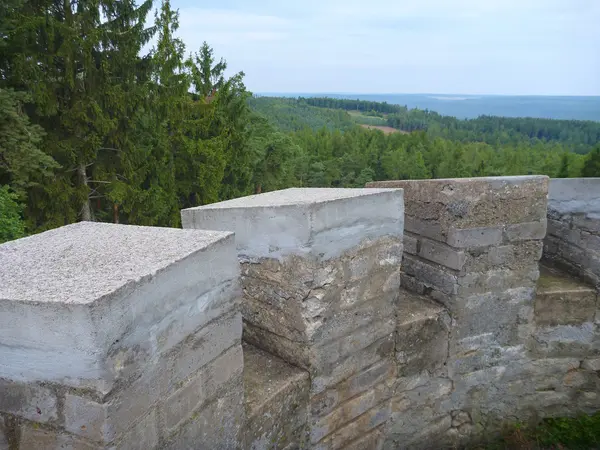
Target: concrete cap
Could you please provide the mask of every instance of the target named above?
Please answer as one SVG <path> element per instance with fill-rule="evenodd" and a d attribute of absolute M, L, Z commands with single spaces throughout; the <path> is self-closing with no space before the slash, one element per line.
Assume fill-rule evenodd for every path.
<path fill-rule="evenodd" d="M 335 256 L 359 243 L 363 239 L 385 236 L 402 236 L 404 214 L 403 189 L 292 188 L 181 210 L 183 228 L 191 228 L 234 231 L 239 255 L 245 257 L 278 257 L 288 254 L 312 254 L 326 259 Z"/>
<path fill-rule="evenodd" d="M 562 213 L 584 213 L 588 215 L 592 214 L 595 218 L 600 212 L 600 178 L 566 178 L 562 179 L 550 179 L 548 201 L 549 208 L 554 209 Z"/>
<path fill-rule="evenodd" d="M 275 191 L 243 197 L 221 202 L 196 207 L 183 210 L 186 211 L 204 209 L 245 208 L 266 207 L 289 206 L 296 205 L 308 205 L 333 201 L 356 197 L 375 195 L 395 189 L 372 189 L 358 188 L 354 189 L 340 188 L 290 188 L 288 189 Z"/>
<path fill-rule="evenodd" d="M 519 185 L 533 181 L 545 180 L 549 178 L 544 175 L 525 175 L 521 176 L 505 176 L 483 177 L 435 179 L 405 180 L 394 180 L 370 182 L 366 184 L 366 188 L 386 188 L 403 187 L 407 185 L 415 184 L 419 185 L 425 183 L 447 185 L 445 184 L 469 185 L 475 183 L 486 183 L 495 188 L 500 188 L 509 185 Z"/>
<path fill-rule="evenodd" d="M 85 304 L 90 303 L 132 282 L 136 282 L 147 276 L 151 276 L 175 262 L 204 249 L 232 234 L 222 232 L 107 224 L 108 223 L 81 222 L 0 245 L 0 300 L 8 300 L 46 303 L 51 302 L 73 304 Z"/>

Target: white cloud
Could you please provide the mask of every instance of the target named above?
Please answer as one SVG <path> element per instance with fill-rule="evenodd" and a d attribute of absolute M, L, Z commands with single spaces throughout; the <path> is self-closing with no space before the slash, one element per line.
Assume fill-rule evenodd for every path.
<path fill-rule="evenodd" d="M 288 2 L 272 0 L 226 0 L 218 9 L 184 5 L 186 0 L 173 0 L 180 9 L 180 35 L 190 51 L 198 48 L 205 39 L 214 47 L 217 54 L 226 58 L 232 71 L 245 70 L 249 89 L 257 91 L 435 92 L 464 93 L 600 94 L 600 0 L 418 0 L 308 0 Z"/>

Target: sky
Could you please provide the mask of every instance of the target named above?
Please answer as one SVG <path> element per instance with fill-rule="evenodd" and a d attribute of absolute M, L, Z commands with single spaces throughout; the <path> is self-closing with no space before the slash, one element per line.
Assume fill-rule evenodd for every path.
<path fill-rule="evenodd" d="M 172 0 L 172 6 L 180 11 L 179 37 L 185 42 L 188 51 L 196 51 L 205 39 L 215 50 L 216 55 L 227 60 L 230 73 L 244 71 L 246 85 L 250 91 L 261 93 L 414 93 L 532 95 L 600 95 L 600 0 L 222 0 L 218 2 L 203 0 Z"/>

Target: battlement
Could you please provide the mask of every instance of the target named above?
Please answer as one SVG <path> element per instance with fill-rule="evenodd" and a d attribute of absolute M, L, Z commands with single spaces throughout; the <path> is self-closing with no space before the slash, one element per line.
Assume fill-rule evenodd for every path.
<path fill-rule="evenodd" d="M 600 276 L 600 179 L 550 179 L 542 176 L 376 182 L 363 189 L 288 189 L 182 210 L 183 230 L 81 222 L 0 246 L 0 449 L 369 449 L 440 448 L 461 445 L 497 431 L 504 422 L 600 410 L 600 306 L 597 299 Z"/>

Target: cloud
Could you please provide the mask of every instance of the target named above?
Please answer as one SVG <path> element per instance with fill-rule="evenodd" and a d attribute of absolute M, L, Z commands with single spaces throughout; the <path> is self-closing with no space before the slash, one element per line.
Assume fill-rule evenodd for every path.
<path fill-rule="evenodd" d="M 232 71 L 244 70 L 247 74 L 246 83 L 254 91 L 316 92 L 333 91 L 358 92 L 405 92 L 539 94 L 600 94 L 600 1 L 596 0 L 376 0 L 309 0 L 284 2 L 277 0 L 223 0 L 217 9 L 203 5 L 204 1 L 173 0 L 173 6 L 180 8 L 180 35 L 190 51 L 198 48 L 205 39 L 213 46 L 217 54 L 226 58 Z"/>

